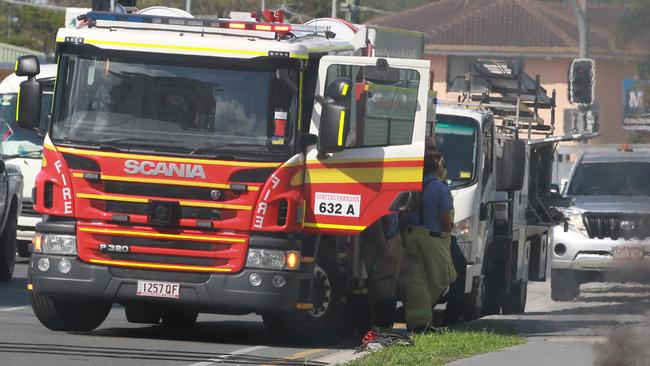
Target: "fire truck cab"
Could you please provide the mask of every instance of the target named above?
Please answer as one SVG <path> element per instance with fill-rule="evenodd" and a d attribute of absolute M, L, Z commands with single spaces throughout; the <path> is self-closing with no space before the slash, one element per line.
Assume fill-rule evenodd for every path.
<path fill-rule="evenodd" d="M 358 234 L 384 215 L 405 208 L 413 191 L 420 190 L 427 106 L 431 105 L 428 61 L 394 57 L 378 42 L 382 35 L 405 38 L 397 57 L 417 56 L 422 54 L 422 34 L 352 25 L 336 19 L 317 20 L 305 25 L 285 24 L 280 13 L 238 14 L 224 20 L 93 11 L 84 16 L 81 29 L 61 29 L 56 36 L 58 67 L 52 118 L 45 141 L 42 169 L 36 180 L 34 208 L 47 218 L 37 226 L 28 286 L 36 316 L 47 327 L 54 330 L 92 330 L 102 323 L 114 302 L 123 304 L 129 322 L 193 325 L 199 312 L 235 314 L 259 313 L 270 330 L 305 341 L 351 329 L 347 297 L 362 284 Z M 34 94 L 38 87 L 31 77 L 21 88 L 19 124 L 33 127 Z M 17 67 L 27 70 L 36 60 L 24 56 Z M 335 25 L 348 31 L 334 33 Z"/>

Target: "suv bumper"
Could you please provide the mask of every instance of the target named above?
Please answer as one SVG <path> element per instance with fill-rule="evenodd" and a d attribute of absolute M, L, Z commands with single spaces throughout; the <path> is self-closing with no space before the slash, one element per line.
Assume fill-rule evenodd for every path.
<path fill-rule="evenodd" d="M 613 240 L 609 238 L 599 239 L 591 239 L 579 232 L 571 229 L 565 233 L 562 225 L 553 228 L 553 236 L 551 268 L 556 269 L 564 269 L 582 271 L 613 272 L 650 272 L 650 239 L 640 240 Z M 643 248 L 644 254 L 642 258 L 633 260 L 618 260 L 613 257 L 613 248 L 622 246 L 631 246 Z M 566 248 L 565 253 L 559 254 L 557 249 L 559 244 L 563 244 Z"/>
<path fill-rule="evenodd" d="M 302 280 L 309 279 L 308 273 L 246 269 L 236 274 L 209 274 L 206 281 L 197 283 L 170 280 L 174 275 L 165 274 L 165 282 L 180 283 L 180 299 L 167 299 L 136 296 L 138 277 L 131 275 L 123 277 L 114 274 L 120 268 L 94 265 L 81 262 L 78 258 L 56 255 L 34 254 L 30 264 L 30 281 L 34 291 L 46 296 L 71 297 L 85 297 L 98 298 L 120 303 L 129 303 L 147 301 L 153 301 L 171 305 L 176 304 L 195 307 L 203 312 L 243 314 L 254 312 L 269 312 L 295 309 Z M 58 264 L 64 257 L 72 263 L 71 269 L 66 275 L 59 271 Z M 262 276 L 262 284 L 256 288 L 249 284 L 249 275 L 254 272 Z M 285 276 L 286 284 L 278 289 L 271 283 L 274 275 Z M 37 262 L 46 257 L 50 264 L 46 271 L 39 270 Z M 155 281 L 156 271 L 139 271 L 147 273 L 147 280 Z"/>

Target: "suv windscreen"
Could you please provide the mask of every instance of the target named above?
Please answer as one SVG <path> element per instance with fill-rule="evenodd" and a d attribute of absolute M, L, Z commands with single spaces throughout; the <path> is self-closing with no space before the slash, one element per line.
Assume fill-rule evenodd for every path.
<path fill-rule="evenodd" d="M 196 154 L 229 153 L 263 155 L 272 152 L 289 152 L 292 142 L 293 123 L 296 119 L 297 71 L 270 61 L 242 61 L 237 64 L 222 64 L 216 59 L 209 60 L 178 56 L 146 57 L 124 54 L 114 54 L 98 51 L 89 55 L 63 54 L 60 80 L 51 134 L 53 140 L 102 146 L 106 142 L 115 147 L 137 147 L 141 149 L 170 150 Z M 286 118 L 282 126 L 275 126 L 278 112 Z"/>
<path fill-rule="evenodd" d="M 0 94 L 0 133 L 2 153 L 6 155 L 22 155 L 26 157 L 40 158 L 42 152 L 43 136 L 39 136 L 36 131 L 18 127 L 16 120 L 17 93 L 8 93 L 6 94 Z M 52 97 L 52 82 L 48 83 L 42 83 L 43 91 L 41 106 L 40 130 L 46 130 L 48 123 L 48 116 L 51 109 Z"/>
<path fill-rule="evenodd" d="M 650 163 L 638 162 L 606 162 L 601 163 L 586 163 L 578 165 L 567 192 L 568 196 L 650 196 Z"/>

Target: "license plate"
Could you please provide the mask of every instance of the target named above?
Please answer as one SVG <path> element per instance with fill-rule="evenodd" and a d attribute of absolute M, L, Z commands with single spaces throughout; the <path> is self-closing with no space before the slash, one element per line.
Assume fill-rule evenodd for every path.
<path fill-rule="evenodd" d="M 178 299 L 180 294 L 180 285 L 177 283 L 162 282 L 152 281 L 138 281 L 137 286 L 137 296 L 153 297 L 166 298 L 171 298 Z"/>
<path fill-rule="evenodd" d="M 643 248 L 638 246 L 619 246 L 621 247 L 616 247 L 612 249 L 613 258 L 617 260 L 637 260 L 642 259 L 644 255 Z"/>

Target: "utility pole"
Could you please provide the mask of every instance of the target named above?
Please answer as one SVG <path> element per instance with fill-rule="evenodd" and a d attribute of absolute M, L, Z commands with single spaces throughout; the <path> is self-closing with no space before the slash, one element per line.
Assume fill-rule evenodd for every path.
<path fill-rule="evenodd" d="M 192 0 L 186 0 L 186 12 L 191 13 L 191 8 Z"/>
<path fill-rule="evenodd" d="M 331 11 L 331 17 L 333 18 L 337 18 L 337 0 L 332 0 Z"/>

